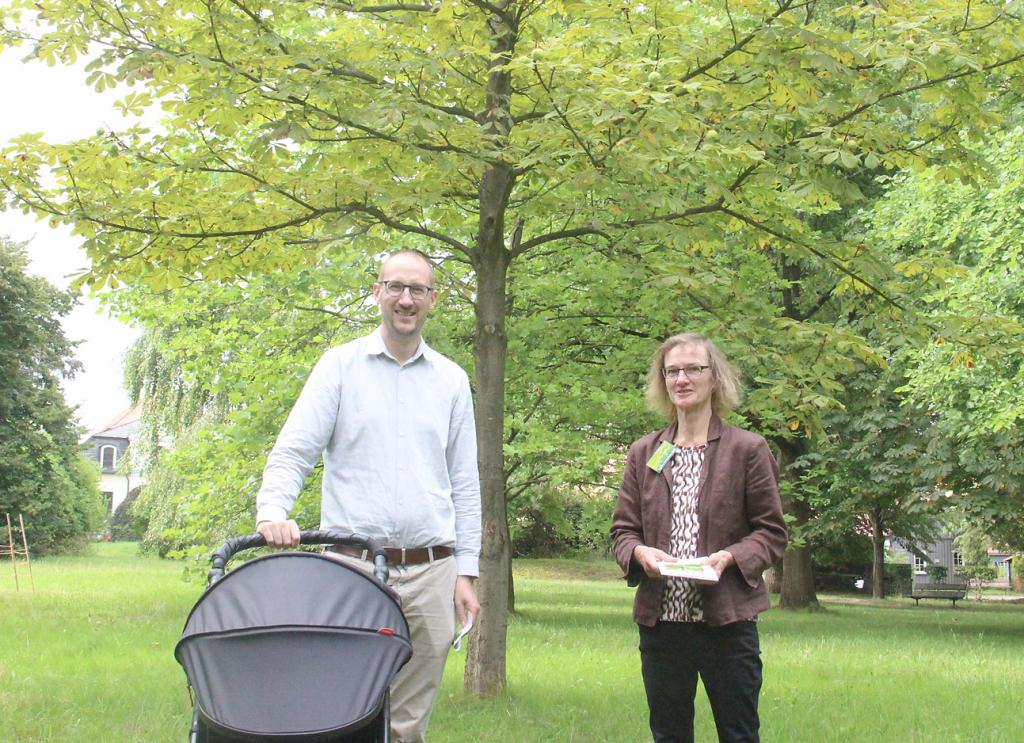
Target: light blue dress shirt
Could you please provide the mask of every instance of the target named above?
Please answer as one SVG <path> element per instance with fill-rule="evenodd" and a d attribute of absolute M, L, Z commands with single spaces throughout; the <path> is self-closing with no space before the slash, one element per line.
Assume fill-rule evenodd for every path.
<path fill-rule="evenodd" d="M 402 365 L 387 351 L 379 327 L 373 334 L 329 350 L 314 367 L 267 460 L 257 501 L 257 522 L 286 520 L 307 476 L 323 453 L 324 465 L 320 527 L 363 534 L 391 547 L 454 546 L 459 575 L 478 576 L 481 535 L 481 506 L 474 416 L 469 381 L 465 371 L 422 341 L 415 354 Z"/>

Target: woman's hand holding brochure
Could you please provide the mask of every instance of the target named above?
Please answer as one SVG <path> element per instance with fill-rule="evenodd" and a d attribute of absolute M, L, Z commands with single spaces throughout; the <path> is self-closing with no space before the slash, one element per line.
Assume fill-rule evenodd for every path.
<path fill-rule="evenodd" d="M 717 583 L 719 579 L 718 573 L 706 562 L 706 558 L 688 558 L 675 561 L 661 561 L 657 562 L 660 571 L 663 576 L 681 578 L 708 583 Z"/>

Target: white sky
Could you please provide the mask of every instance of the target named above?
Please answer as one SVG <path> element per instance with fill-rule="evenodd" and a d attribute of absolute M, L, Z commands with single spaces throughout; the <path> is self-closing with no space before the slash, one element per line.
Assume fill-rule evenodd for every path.
<path fill-rule="evenodd" d="M 112 105 L 117 96 L 109 93 L 98 94 L 86 85 L 84 67 L 48 67 L 41 62 L 21 63 L 28 50 L 23 47 L 0 53 L 0 96 L 3 112 L 0 116 L 0 144 L 24 132 L 44 132 L 46 141 L 61 142 L 88 136 L 104 125 L 120 128 L 127 122 Z M 137 335 L 137 331 L 103 314 L 96 299 L 83 297 L 81 303 L 64 321 L 65 334 L 71 339 L 80 341 L 76 356 L 84 365 L 84 371 L 64 384 L 66 400 L 72 405 L 77 405 L 79 422 L 92 432 L 110 420 L 128 405 L 128 398 L 122 387 L 122 363 L 124 352 Z M 17 242 L 26 242 L 31 261 L 30 270 L 62 288 L 69 287 L 69 275 L 87 266 L 88 262 L 78 240 L 65 228 L 54 229 L 19 212 L 0 211 L 0 233 Z"/>

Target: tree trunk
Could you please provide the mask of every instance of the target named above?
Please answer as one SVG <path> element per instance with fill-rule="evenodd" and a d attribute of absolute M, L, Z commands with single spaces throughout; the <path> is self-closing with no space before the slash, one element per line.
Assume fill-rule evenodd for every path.
<path fill-rule="evenodd" d="M 809 545 L 791 546 L 787 549 L 783 561 L 783 578 L 779 604 L 780 608 L 788 609 L 819 608 L 813 585 L 813 571 L 811 563 L 811 551 Z"/>
<path fill-rule="evenodd" d="M 872 533 L 873 556 L 872 567 L 872 597 L 878 599 L 885 598 L 884 580 L 885 576 L 884 565 L 884 529 L 880 515 L 877 510 L 870 514 Z"/>
<path fill-rule="evenodd" d="M 514 170 L 500 158 L 500 151 L 507 146 L 512 123 L 510 111 L 511 77 L 506 66 L 514 48 L 516 30 L 512 25 L 513 13 L 494 13 L 488 21 L 492 53 L 482 125 L 484 135 L 490 139 L 494 154 L 481 175 L 479 198 L 480 213 L 477 240 L 471 259 L 477 280 L 475 340 L 477 432 L 483 515 L 483 537 L 478 594 L 481 606 L 478 628 L 469 644 L 464 679 L 466 691 L 485 698 L 496 695 L 505 686 L 507 618 L 511 570 L 511 549 L 507 517 L 503 460 L 503 435 L 507 341 L 505 326 L 507 311 L 506 288 L 507 273 L 512 254 L 505 246 L 505 215 L 515 179 Z M 511 2 L 495 4 L 507 10 Z"/>
<path fill-rule="evenodd" d="M 789 546 L 783 558 L 783 572 L 779 606 L 786 609 L 819 608 L 814 587 L 814 581 L 810 547 L 805 544 L 801 546 Z M 783 478 L 795 479 L 797 474 L 791 466 L 806 449 L 806 442 L 802 439 L 780 441 L 780 471 Z M 798 528 L 808 523 L 811 511 L 805 502 L 795 497 L 785 497 L 782 502 L 785 512 L 795 517 L 795 524 Z"/>
<path fill-rule="evenodd" d="M 779 606 L 783 608 L 817 608 L 818 604 L 815 593 L 810 546 L 794 546 L 790 545 L 783 557 L 783 572 Z M 782 308 L 784 316 L 797 321 L 804 319 L 800 308 L 803 271 L 801 264 L 790 260 L 784 254 L 779 256 L 781 274 L 788 282 L 782 293 Z M 797 483 L 800 473 L 793 465 L 808 451 L 808 440 L 799 434 L 792 438 L 783 438 L 776 441 L 780 451 L 779 462 L 781 477 Z M 783 497 L 783 510 L 796 518 L 792 525 L 798 530 L 808 523 L 811 513 L 807 504 L 796 495 Z M 790 492 L 796 492 L 798 488 L 791 488 Z"/>
<path fill-rule="evenodd" d="M 507 612 L 510 614 L 515 614 L 516 610 L 515 605 L 515 595 L 514 576 L 512 568 L 511 559 L 508 562 L 509 567 L 508 571 L 507 584 L 508 588 L 507 593 Z"/>
<path fill-rule="evenodd" d="M 507 519 L 503 459 L 504 378 L 507 339 L 504 331 L 505 277 L 508 263 L 501 260 L 490 262 L 485 260 L 476 265 L 478 288 L 475 343 L 477 432 L 483 517 L 483 538 L 479 578 L 477 585 L 481 609 L 476 632 L 470 635 L 464 681 L 466 690 L 478 696 L 493 696 L 505 686 L 505 661 L 511 549 Z"/>

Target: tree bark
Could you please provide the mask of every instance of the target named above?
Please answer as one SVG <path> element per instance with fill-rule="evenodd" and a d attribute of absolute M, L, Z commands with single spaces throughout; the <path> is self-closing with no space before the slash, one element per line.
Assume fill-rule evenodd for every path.
<path fill-rule="evenodd" d="M 799 546 L 790 546 L 785 554 L 783 562 L 784 566 L 782 585 L 779 604 L 780 608 L 791 609 L 818 608 L 819 606 L 813 586 L 813 571 L 811 563 L 811 551 L 809 545 Z"/>
<path fill-rule="evenodd" d="M 516 614 L 515 601 L 515 592 L 514 577 L 510 558 L 508 562 L 509 567 L 507 581 L 507 610 L 508 614 Z"/>
<path fill-rule="evenodd" d="M 480 566 L 481 575 L 477 585 L 481 609 L 477 630 L 469 643 L 464 682 L 466 690 L 478 696 L 493 696 L 505 686 L 505 660 L 511 548 L 507 519 L 503 462 L 504 376 L 507 340 L 504 329 L 505 287 L 507 260 L 503 260 L 504 245 L 492 246 L 492 259 L 475 262 L 478 285 L 475 340 L 477 433 L 483 517 L 483 538 Z"/>
<path fill-rule="evenodd" d="M 783 572 L 779 606 L 788 609 L 819 608 L 815 590 L 810 546 L 805 544 L 801 546 L 790 545 L 783 558 Z M 780 442 L 780 470 L 783 478 L 794 478 L 796 474 L 793 469 L 792 465 L 806 449 L 806 442 L 802 439 L 793 439 Z M 782 502 L 785 512 L 795 517 L 795 524 L 799 527 L 807 524 L 810 518 L 810 509 L 804 501 L 794 497 L 785 497 Z"/>
<path fill-rule="evenodd" d="M 884 527 L 879 511 L 875 510 L 870 515 L 872 531 L 873 558 L 872 565 L 872 597 L 878 599 L 885 598 L 884 580 L 885 576 L 884 565 Z"/>
<path fill-rule="evenodd" d="M 818 608 L 811 559 L 811 550 L 808 545 L 796 546 L 790 545 L 783 557 L 783 572 L 779 606 L 783 608 Z M 800 308 L 800 297 L 802 289 L 803 270 L 800 264 L 787 259 L 785 255 L 779 255 L 781 273 L 789 282 L 782 295 L 782 308 L 784 316 L 799 322 L 805 320 Z M 779 461 L 781 477 L 795 482 L 800 474 L 793 465 L 808 451 L 807 439 L 799 435 L 793 438 L 785 438 L 777 441 L 780 453 Z M 783 497 L 783 510 L 796 518 L 794 524 L 798 529 L 808 523 L 811 515 L 809 505 L 798 497 Z"/>
<path fill-rule="evenodd" d="M 505 686 L 507 621 L 511 568 L 511 548 L 508 528 L 503 459 L 505 382 L 507 343 L 505 324 L 507 313 L 506 284 L 511 255 L 505 244 L 505 217 L 516 174 L 500 154 L 507 145 L 511 125 L 511 76 L 506 67 L 516 39 L 512 2 L 496 3 L 496 11 L 489 17 L 492 57 L 481 126 L 492 147 L 492 158 L 482 173 L 479 192 L 479 221 L 476 245 L 471 258 L 477 281 L 475 342 L 477 431 L 483 517 L 483 537 L 478 592 L 481 608 L 478 627 L 469 645 L 464 677 L 465 690 L 477 696 L 492 697 Z"/>

